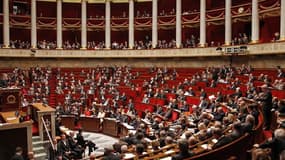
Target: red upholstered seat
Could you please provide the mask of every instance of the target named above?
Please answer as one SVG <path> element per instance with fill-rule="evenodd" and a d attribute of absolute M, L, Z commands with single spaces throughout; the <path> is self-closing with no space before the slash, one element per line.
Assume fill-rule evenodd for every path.
<path fill-rule="evenodd" d="M 174 110 L 173 109 L 172 114 L 171 120 L 174 121 L 178 119 L 180 114 L 178 111 Z"/>
<path fill-rule="evenodd" d="M 283 90 L 273 90 L 271 91 L 273 96 L 278 98 L 279 99 L 285 99 L 285 91 Z"/>
<path fill-rule="evenodd" d="M 177 96 L 173 93 L 168 93 L 167 92 L 166 97 L 168 101 L 171 99 L 177 98 L 175 97 Z"/>
<path fill-rule="evenodd" d="M 186 96 L 186 100 L 187 104 L 198 105 L 200 102 L 200 98 L 198 97 Z"/>

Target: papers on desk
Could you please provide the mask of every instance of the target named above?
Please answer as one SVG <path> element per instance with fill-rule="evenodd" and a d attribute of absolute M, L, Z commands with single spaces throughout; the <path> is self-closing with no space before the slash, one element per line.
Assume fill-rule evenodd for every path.
<path fill-rule="evenodd" d="M 213 144 L 214 143 L 217 143 L 218 140 L 216 139 L 212 139 Z"/>
<path fill-rule="evenodd" d="M 171 149 L 172 150 L 169 150 L 165 152 L 164 153 L 168 155 L 169 154 L 171 154 L 175 152 L 175 151 Z"/>
<path fill-rule="evenodd" d="M 136 129 L 132 126 L 126 123 L 122 123 L 123 126 L 125 127 L 129 130 L 134 130 Z"/>
<path fill-rule="evenodd" d="M 132 153 L 127 153 L 125 154 L 124 155 L 124 159 L 130 159 L 135 157 L 136 156 Z"/>
<path fill-rule="evenodd" d="M 188 131 L 192 132 L 190 133 L 195 133 L 195 128 L 188 128 Z"/>
<path fill-rule="evenodd" d="M 16 120 L 18 118 L 16 117 L 9 117 L 5 119 L 8 121 Z"/>
<path fill-rule="evenodd" d="M 142 119 L 141 120 L 141 121 L 148 125 L 152 125 L 151 124 L 148 120 Z"/>
<path fill-rule="evenodd" d="M 149 138 L 144 138 L 145 141 L 149 143 L 152 142 Z"/>
<path fill-rule="evenodd" d="M 207 149 L 208 148 L 208 144 L 204 144 L 200 146 L 204 149 Z"/>

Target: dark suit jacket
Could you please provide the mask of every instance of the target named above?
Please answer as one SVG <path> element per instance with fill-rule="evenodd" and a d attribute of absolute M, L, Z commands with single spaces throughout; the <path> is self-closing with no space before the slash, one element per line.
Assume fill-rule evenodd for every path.
<path fill-rule="evenodd" d="M 85 147 L 85 145 L 86 141 L 85 141 L 83 136 L 78 134 L 77 135 L 76 140 L 77 138 L 77 144 L 81 146 L 81 147 Z"/>
<path fill-rule="evenodd" d="M 212 148 L 213 149 L 215 149 L 222 146 L 231 142 L 232 140 L 231 136 L 223 136 L 219 138 L 217 142 L 217 143 L 214 144 Z"/>
<path fill-rule="evenodd" d="M 104 160 L 120 160 L 121 159 L 120 156 L 113 154 L 115 153 L 111 153 L 107 155 L 106 155 L 101 159 Z"/>
<path fill-rule="evenodd" d="M 10 159 L 13 160 L 24 160 L 23 156 L 21 155 L 16 154 Z"/>
<path fill-rule="evenodd" d="M 59 148 L 56 148 L 56 150 L 53 149 L 51 145 L 50 145 L 48 149 L 48 160 L 56 160 L 59 155 L 60 155 L 58 149 Z M 59 145 L 55 146 L 56 147 L 59 147 L 57 146 Z"/>
<path fill-rule="evenodd" d="M 180 153 L 176 155 L 175 154 L 172 158 L 172 160 L 182 160 L 186 158 L 191 157 L 193 154 L 191 152 L 187 152 L 185 153 Z"/>
<path fill-rule="evenodd" d="M 68 143 L 68 140 L 66 140 L 66 144 L 65 145 L 63 141 L 59 141 L 58 146 L 58 151 L 60 155 L 64 155 L 66 151 L 67 152 L 70 151 L 70 147 Z"/>
<path fill-rule="evenodd" d="M 271 148 L 272 156 L 272 160 L 279 159 L 279 155 L 284 149 L 285 151 L 285 140 L 283 139 L 274 138 L 270 141 L 268 141 L 260 145 L 260 148 Z"/>

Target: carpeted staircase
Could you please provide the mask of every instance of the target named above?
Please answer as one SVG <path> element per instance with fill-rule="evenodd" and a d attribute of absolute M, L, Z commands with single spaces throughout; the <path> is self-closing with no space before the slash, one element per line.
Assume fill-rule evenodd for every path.
<path fill-rule="evenodd" d="M 38 136 L 33 136 L 32 138 L 33 150 L 34 154 L 34 158 L 37 160 L 46 160 L 48 158 L 47 155 L 47 150 L 49 143 L 48 141 L 41 141 L 40 137 Z"/>

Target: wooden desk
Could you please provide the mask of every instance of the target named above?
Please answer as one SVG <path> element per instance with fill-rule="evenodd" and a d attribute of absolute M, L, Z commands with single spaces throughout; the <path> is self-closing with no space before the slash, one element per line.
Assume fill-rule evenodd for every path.
<path fill-rule="evenodd" d="M 9 112 L 0 112 L 0 114 L 5 121 L 7 123 L 11 123 L 16 124 L 14 123 L 19 123 L 19 117 L 16 117 L 15 112 L 16 111 L 11 111 Z"/>
<path fill-rule="evenodd" d="M 119 128 L 120 132 L 118 136 L 122 137 L 127 136 L 128 136 L 129 131 L 135 131 L 135 128 L 134 127 L 129 125 L 125 123 L 119 123 Z"/>
<path fill-rule="evenodd" d="M 34 103 L 31 105 L 39 111 L 37 112 L 54 112 L 57 111 L 53 108 L 47 105 L 43 105 L 42 103 Z"/>
<path fill-rule="evenodd" d="M 81 124 L 83 131 L 95 132 L 99 132 L 100 130 L 100 118 L 94 117 L 85 116 L 81 116 L 80 119 L 79 123 Z"/>
<path fill-rule="evenodd" d="M 105 134 L 116 137 L 118 136 L 118 126 L 119 122 L 115 119 L 105 118 L 103 121 L 103 127 L 102 132 Z"/>
<path fill-rule="evenodd" d="M 15 148 L 19 146 L 23 148 L 24 151 L 23 154 L 25 157 L 27 152 L 32 152 L 33 148 L 32 147 L 32 121 L 27 121 L 20 123 L 18 123 L 14 121 L 13 123 L 6 123 L 0 124 L 0 137 L 1 141 L 0 146 L 0 158 L 1 160 L 5 160 L 12 159 L 10 158 L 14 155 L 15 149 Z"/>
<path fill-rule="evenodd" d="M 61 115 L 61 121 L 62 125 L 66 127 L 67 128 L 72 129 L 70 130 L 74 130 L 75 126 L 74 124 L 75 118 L 75 116 L 73 115 Z"/>

